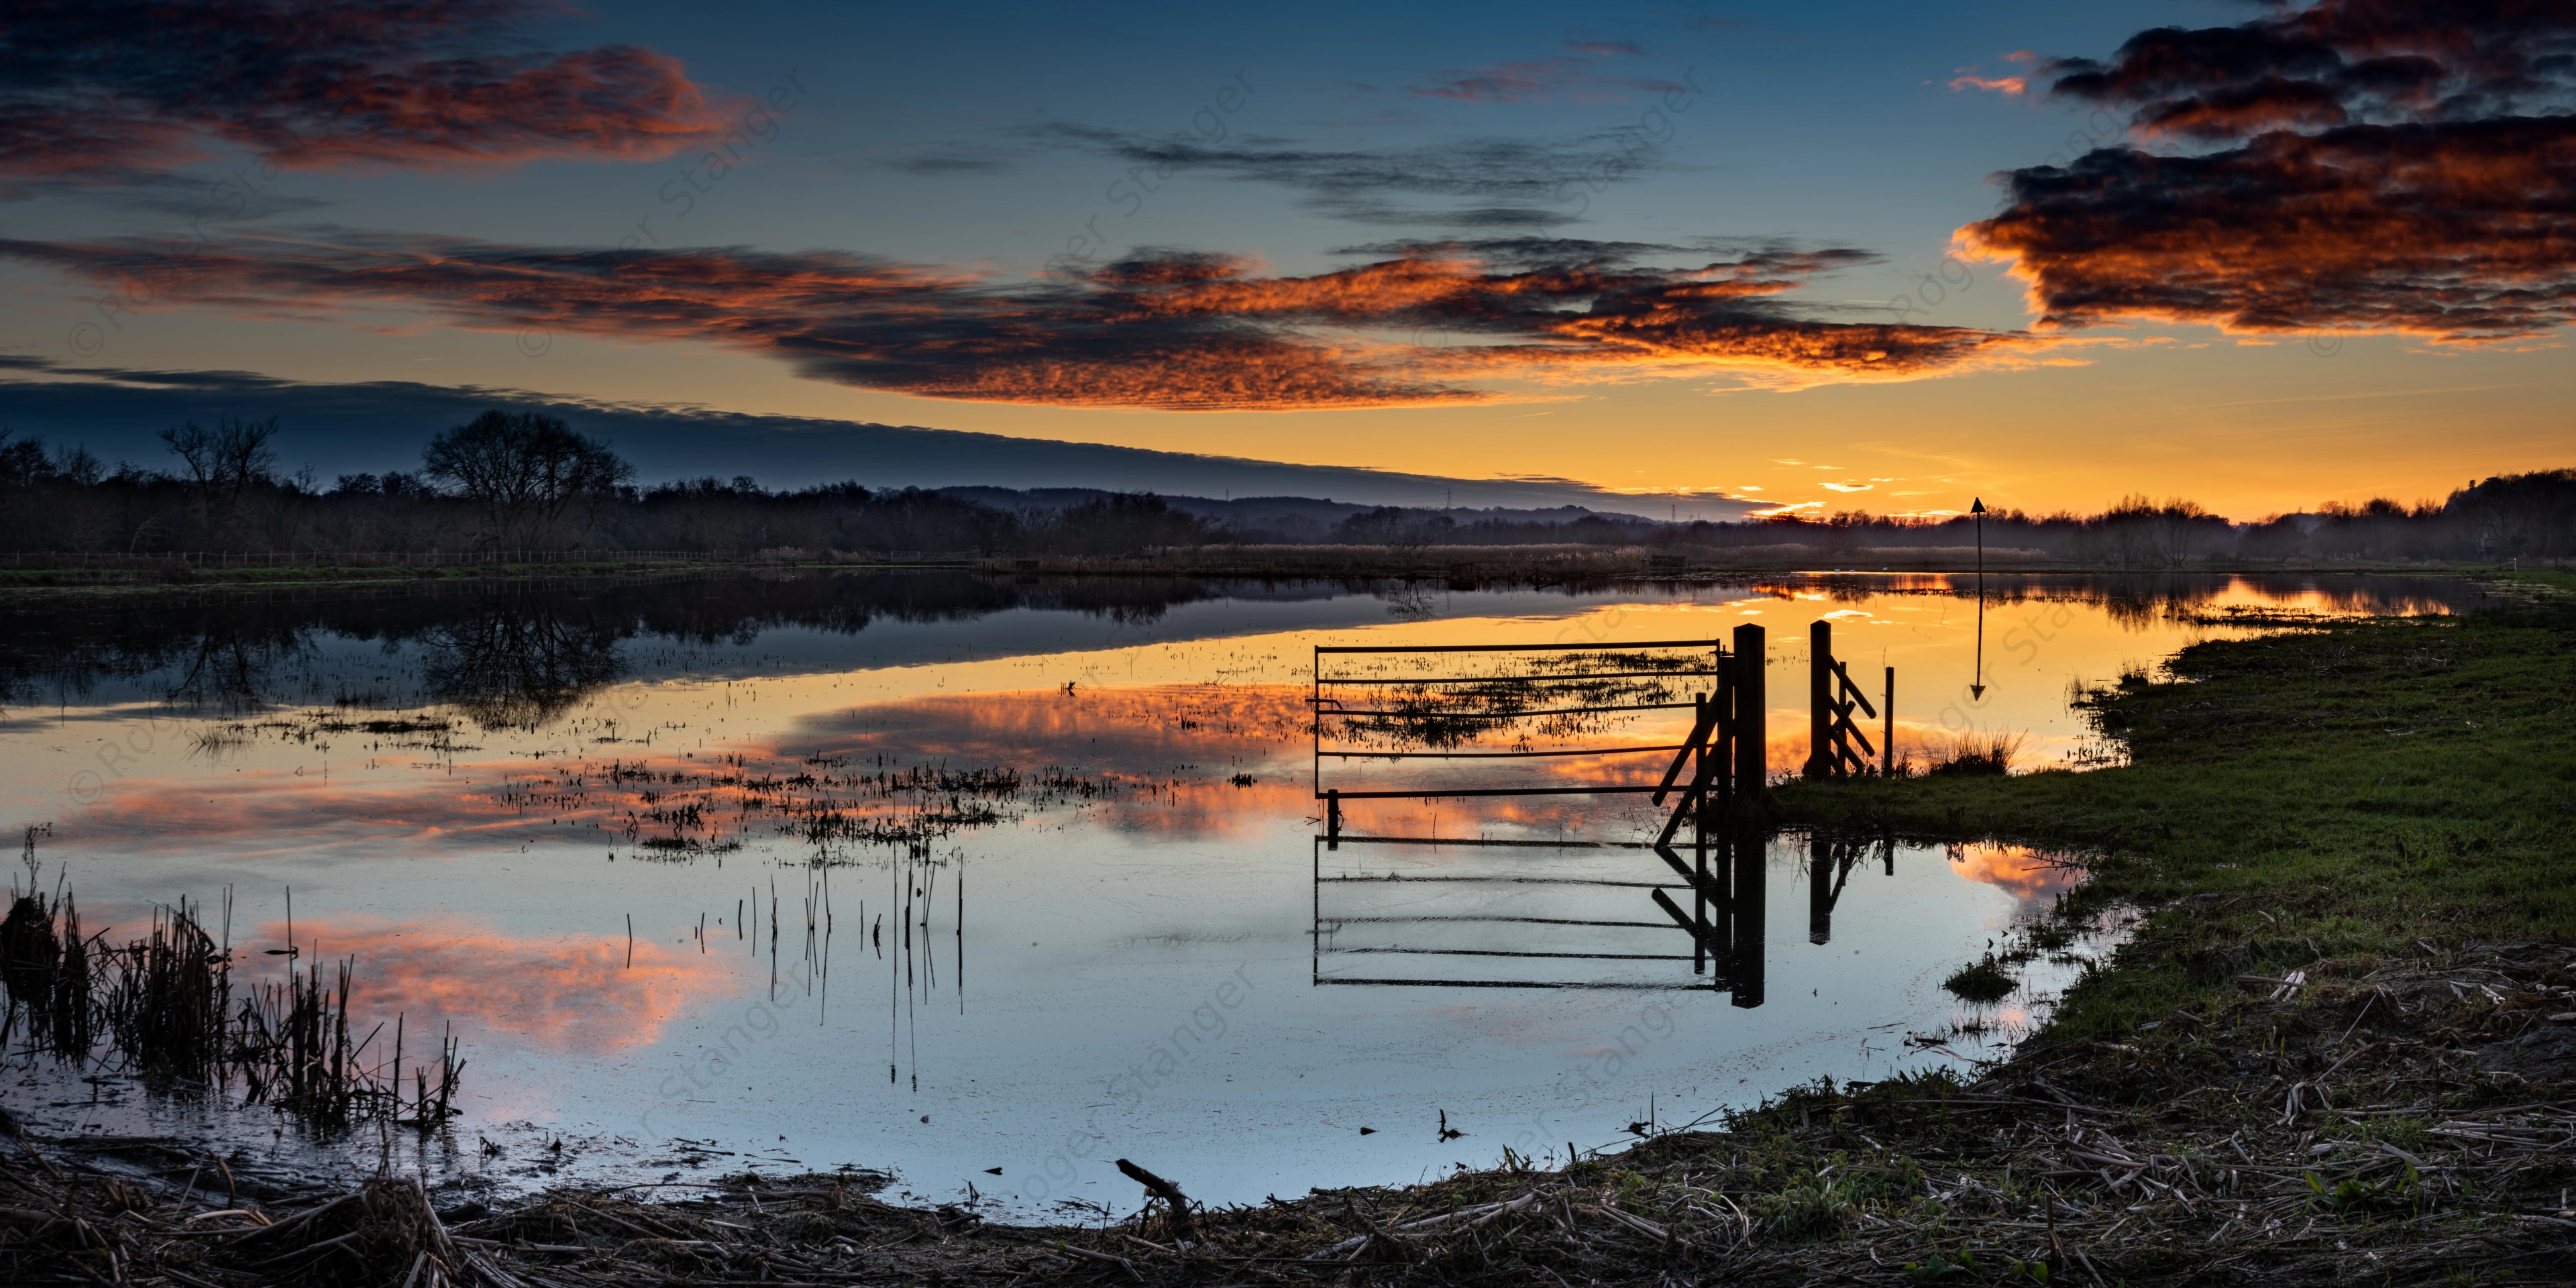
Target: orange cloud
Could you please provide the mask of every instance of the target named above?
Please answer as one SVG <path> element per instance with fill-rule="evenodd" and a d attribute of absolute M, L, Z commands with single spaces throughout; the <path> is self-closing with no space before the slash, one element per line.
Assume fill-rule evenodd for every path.
<path fill-rule="evenodd" d="M 1508 378 L 1582 381 L 1754 370 L 1806 381 L 1908 379 L 2016 359 L 2043 340 L 1970 328 L 1824 320 L 1803 315 L 1780 297 L 1828 273 L 1872 261 L 1863 251 L 1728 251 L 1541 239 L 1367 247 L 1389 257 L 1345 270 L 1300 277 L 1268 275 L 1243 257 L 1161 251 L 1082 273 L 1011 285 L 961 271 L 838 253 L 518 247 L 458 238 L 340 233 L 318 238 L 242 237 L 175 250 L 128 239 L 84 242 L 0 241 L 0 255 L 176 299 L 257 314 L 423 308 L 465 327 L 731 344 L 780 358 L 811 378 L 926 397 L 1178 410 L 1283 409 L 1466 402 L 1496 396 L 1477 382 Z M 1699 255 L 1696 266 L 1662 267 L 1637 262 L 1647 252 Z M 1431 327 L 1465 342 L 1429 347 L 1404 338 Z"/>
<path fill-rule="evenodd" d="M 2019 96 L 2026 93 L 2028 86 L 2027 77 L 2017 76 L 1990 78 L 1968 72 L 1957 76 L 1947 83 L 1951 90 L 1980 89 L 2000 92 L 2010 96 Z"/>

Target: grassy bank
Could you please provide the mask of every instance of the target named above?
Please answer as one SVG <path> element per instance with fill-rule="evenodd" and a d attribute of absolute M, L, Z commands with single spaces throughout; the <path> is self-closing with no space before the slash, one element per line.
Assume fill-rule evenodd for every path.
<path fill-rule="evenodd" d="M 446 1266 L 451 1283 L 841 1283 L 1728 1284 L 2563 1283 L 2576 1234 L 2576 779 L 2576 595 L 2537 577 L 2530 606 L 2473 618 L 2352 622 L 2188 649 L 2165 677 L 2132 677 L 2088 701 L 2131 763 L 2092 773 L 1790 785 L 1779 796 L 1785 817 L 1809 827 L 2059 846 L 2093 874 L 2071 911 L 2121 902 L 2152 911 L 2114 963 L 2073 988 L 2052 1024 L 2000 1066 L 1860 1086 L 1806 1086 L 1711 1129 L 1661 1134 L 1626 1152 L 1549 1170 L 1519 1164 L 1414 1186 L 1333 1191 L 1174 1221 L 1163 1207 L 1107 1225 L 1011 1228 L 960 1209 L 889 1206 L 846 1177 L 735 1179 L 672 1204 L 634 1193 L 563 1191 L 495 1211 L 454 1190 L 425 1203 L 382 1181 L 337 1204 L 180 1193 L 198 1161 L 111 1142 L 29 1142 L 0 1171 L 0 1266 L 13 1282 L 402 1282 L 407 1268 Z"/>
<path fill-rule="evenodd" d="M 2418 942 L 2576 938 L 2576 671 L 2576 602 L 2557 591 L 2571 576 L 2546 572 L 2517 579 L 2535 595 L 2527 607 L 2470 618 L 2379 619 L 2185 649 L 2157 679 L 2132 674 L 2084 703 L 2127 748 L 2131 764 L 2109 771 L 1786 786 L 1780 802 L 1788 820 L 1831 828 L 1943 837 L 1990 837 L 2081 851 L 2092 874 L 2085 900 L 2167 907 L 2189 900 L 2201 915 L 2168 914 L 2150 924 L 2159 968 L 2143 969 L 2147 956 L 2078 993 L 2054 1027 L 2065 1038 L 2120 1032 L 2157 1010 L 2198 1000 L 2237 969 L 2270 969 L 2319 957 L 2397 953 Z"/>

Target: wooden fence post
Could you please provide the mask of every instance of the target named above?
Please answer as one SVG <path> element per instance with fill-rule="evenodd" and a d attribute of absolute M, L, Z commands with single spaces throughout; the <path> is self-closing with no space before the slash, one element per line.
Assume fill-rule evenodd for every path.
<path fill-rule="evenodd" d="M 1837 764 L 1829 755 L 1834 733 L 1831 712 L 1834 699 L 1830 620 L 1818 619 L 1810 627 L 1811 717 L 1811 749 L 1804 768 L 1804 775 L 1810 779 L 1832 777 Z"/>
<path fill-rule="evenodd" d="M 1885 683 L 1883 713 L 1882 764 L 1882 778 L 1892 777 L 1895 718 L 1894 705 L 1895 681 L 1895 669 L 1889 665 L 1885 670 Z"/>

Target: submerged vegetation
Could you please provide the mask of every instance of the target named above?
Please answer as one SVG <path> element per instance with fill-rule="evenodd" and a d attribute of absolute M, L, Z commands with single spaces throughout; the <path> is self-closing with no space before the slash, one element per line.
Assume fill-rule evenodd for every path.
<path fill-rule="evenodd" d="M 925 853 L 932 844 L 962 830 L 994 826 L 1038 810 L 1136 792 L 1155 792 L 1169 785 L 1112 772 L 1093 774 L 1053 765 L 1028 774 L 1009 766 L 890 765 L 881 756 L 860 767 L 847 758 L 818 753 L 785 763 L 761 764 L 742 753 L 726 753 L 711 767 L 611 760 L 606 766 L 577 763 L 539 777 L 512 781 L 499 792 L 500 801 L 522 811 L 533 808 L 594 816 L 628 842 L 666 858 L 738 850 L 754 816 L 773 815 L 772 833 L 797 838 L 813 847 L 812 862 L 837 862 L 840 845 L 857 844 Z"/>

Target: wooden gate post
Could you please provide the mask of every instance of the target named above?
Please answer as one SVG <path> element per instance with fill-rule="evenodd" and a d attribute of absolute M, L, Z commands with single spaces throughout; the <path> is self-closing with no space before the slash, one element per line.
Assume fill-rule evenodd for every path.
<path fill-rule="evenodd" d="M 1735 799 L 1740 810 L 1753 808 L 1762 800 L 1767 778 L 1766 637 L 1762 625 L 1738 624 L 1733 633 L 1735 661 L 1733 675 L 1735 764 Z"/>

